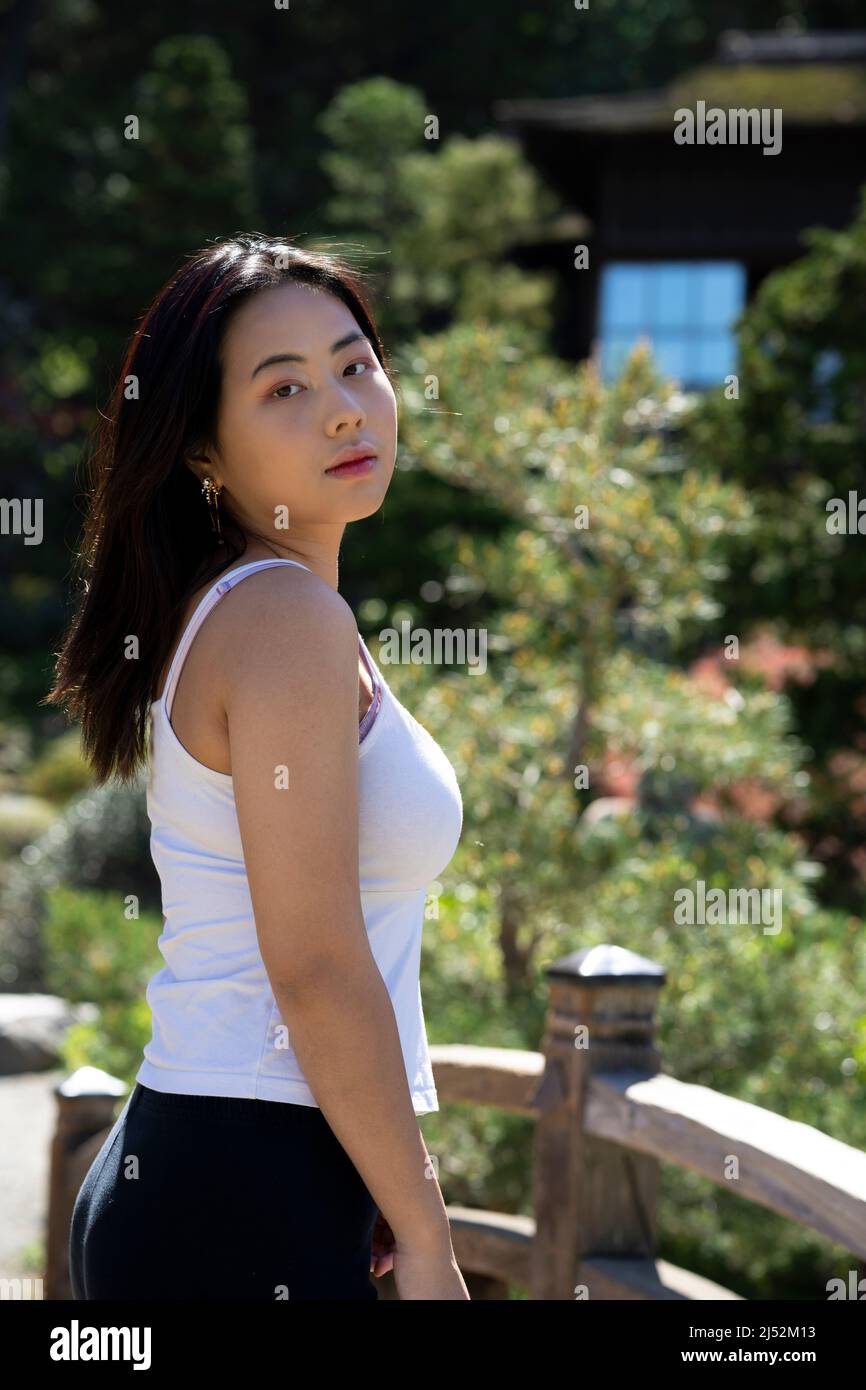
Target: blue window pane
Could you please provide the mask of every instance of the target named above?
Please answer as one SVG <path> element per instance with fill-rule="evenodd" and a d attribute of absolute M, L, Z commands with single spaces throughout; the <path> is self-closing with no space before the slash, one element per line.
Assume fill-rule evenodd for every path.
<path fill-rule="evenodd" d="M 694 278 L 694 274 L 691 267 L 673 264 L 656 268 L 652 277 L 655 283 L 654 323 L 663 327 L 687 328 L 691 317 L 690 307 Z"/>
<path fill-rule="evenodd" d="M 601 312 L 602 322 L 607 330 L 621 327 L 640 328 L 645 320 L 644 294 L 646 279 L 644 267 L 622 265 L 606 268 L 602 281 Z"/>
<path fill-rule="evenodd" d="M 702 327 L 711 328 L 726 328 L 731 326 L 742 309 L 745 296 L 745 277 L 741 266 L 734 264 L 705 265 L 701 268 L 699 306 L 699 320 Z"/>
<path fill-rule="evenodd" d="M 689 367 L 689 343 L 680 336 L 673 338 L 654 339 L 652 345 L 653 354 L 659 371 L 665 376 L 681 382 L 686 379 Z"/>
<path fill-rule="evenodd" d="M 694 357 L 692 378 L 697 384 L 722 386 L 725 376 L 736 372 L 736 345 L 734 339 L 729 334 L 719 334 L 696 341 L 694 349 Z"/>
<path fill-rule="evenodd" d="M 736 369 L 736 343 L 732 328 L 745 303 L 746 278 L 744 268 L 736 262 L 649 262 L 613 263 L 603 267 L 599 308 L 601 374 L 609 380 L 620 374 L 626 357 L 640 335 L 650 338 L 655 362 L 662 373 L 689 388 L 718 384 Z"/>

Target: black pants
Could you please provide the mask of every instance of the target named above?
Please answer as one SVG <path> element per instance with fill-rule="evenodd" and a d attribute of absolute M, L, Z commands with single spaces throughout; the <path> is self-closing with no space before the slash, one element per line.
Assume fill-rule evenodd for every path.
<path fill-rule="evenodd" d="M 71 1219 L 69 1250 L 74 1299 L 269 1301 L 290 1300 L 378 1300 L 370 1270 L 371 1242 L 378 1207 L 319 1108 L 284 1102 L 162 1093 L 136 1084 L 80 1187 Z"/>

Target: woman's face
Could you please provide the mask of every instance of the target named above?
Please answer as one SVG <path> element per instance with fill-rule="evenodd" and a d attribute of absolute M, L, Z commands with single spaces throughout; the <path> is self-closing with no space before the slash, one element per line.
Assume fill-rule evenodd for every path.
<path fill-rule="evenodd" d="M 335 526 L 337 545 L 344 525 L 375 513 L 385 497 L 396 462 L 397 414 L 395 393 L 371 345 L 347 305 L 330 293 L 299 283 L 288 283 L 260 292 L 245 302 L 230 321 L 222 343 L 223 382 L 217 425 L 217 450 L 211 452 L 211 474 L 223 485 L 233 511 L 245 528 L 286 545 L 304 536 L 327 543 Z M 342 450 L 359 445 L 371 446 L 378 458 L 370 472 L 356 476 L 329 476 L 326 472 Z M 272 360 L 290 355 L 304 360 Z"/>

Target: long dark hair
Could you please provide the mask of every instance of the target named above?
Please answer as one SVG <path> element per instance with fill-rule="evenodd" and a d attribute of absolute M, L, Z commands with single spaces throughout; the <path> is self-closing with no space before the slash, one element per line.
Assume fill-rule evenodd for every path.
<path fill-rule="evenodd" d="M 289 280 L 323 287 L 346 304 L 370 342 L 393 387 L 397 388 L 362 279 L 363 274 L 342 255 L 300 248 L 289 241 L 254 233 L 217 241 L 193 252 L 157 294 L 132 337 L 108 406 L 92 435 L 83 541 L 73 569 L 78 592 L 76 610 L 57 657 L 54 685 L 40 703 L 62 705 L 72 719 L 80 716 L 82 748 L 99 785 L 114 777 L 131 782 L 147 758 L 150 706 L 190 594 L 244 553 L 248 539 L 221 496 L 219 511 L 224 545 L 219 545 L 196 477 L 184 461 L 185 449 L 214 440 L 222 382 L 220 347 L 230 318 L 250 296 Z M 131 637 L 138 638 L 138 659 L 126 658 Z"/>

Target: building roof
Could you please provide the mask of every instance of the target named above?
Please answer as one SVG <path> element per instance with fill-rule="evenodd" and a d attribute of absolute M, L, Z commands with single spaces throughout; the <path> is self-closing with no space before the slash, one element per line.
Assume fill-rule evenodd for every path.
<path fill-rule="evenodd" d="M 866 30 L 846 33 L 771 34 L 727 32 L 720 38 L 714 62 L 681 75 L 665 88 L 649 91 L 553 99 L 500 100 L 494 104 L 494 115 L 502 125 L 554 129 L 589 134 L 615 134 L 671 129 L 675 111 L 703 100 L 708 108 L 781 108 L 786 125 L 835 126 L 866 124 Z"/>
<path fill-rule="evenodd" d="M 775 31 L 754 32 L 726 31 L 720 35 L 717 46 L 717 60 L 722 63 L 759 63 L 763 64 L 828 63 L 866 61 L 866 30 L 856 31 L 779 32 Z"/>

